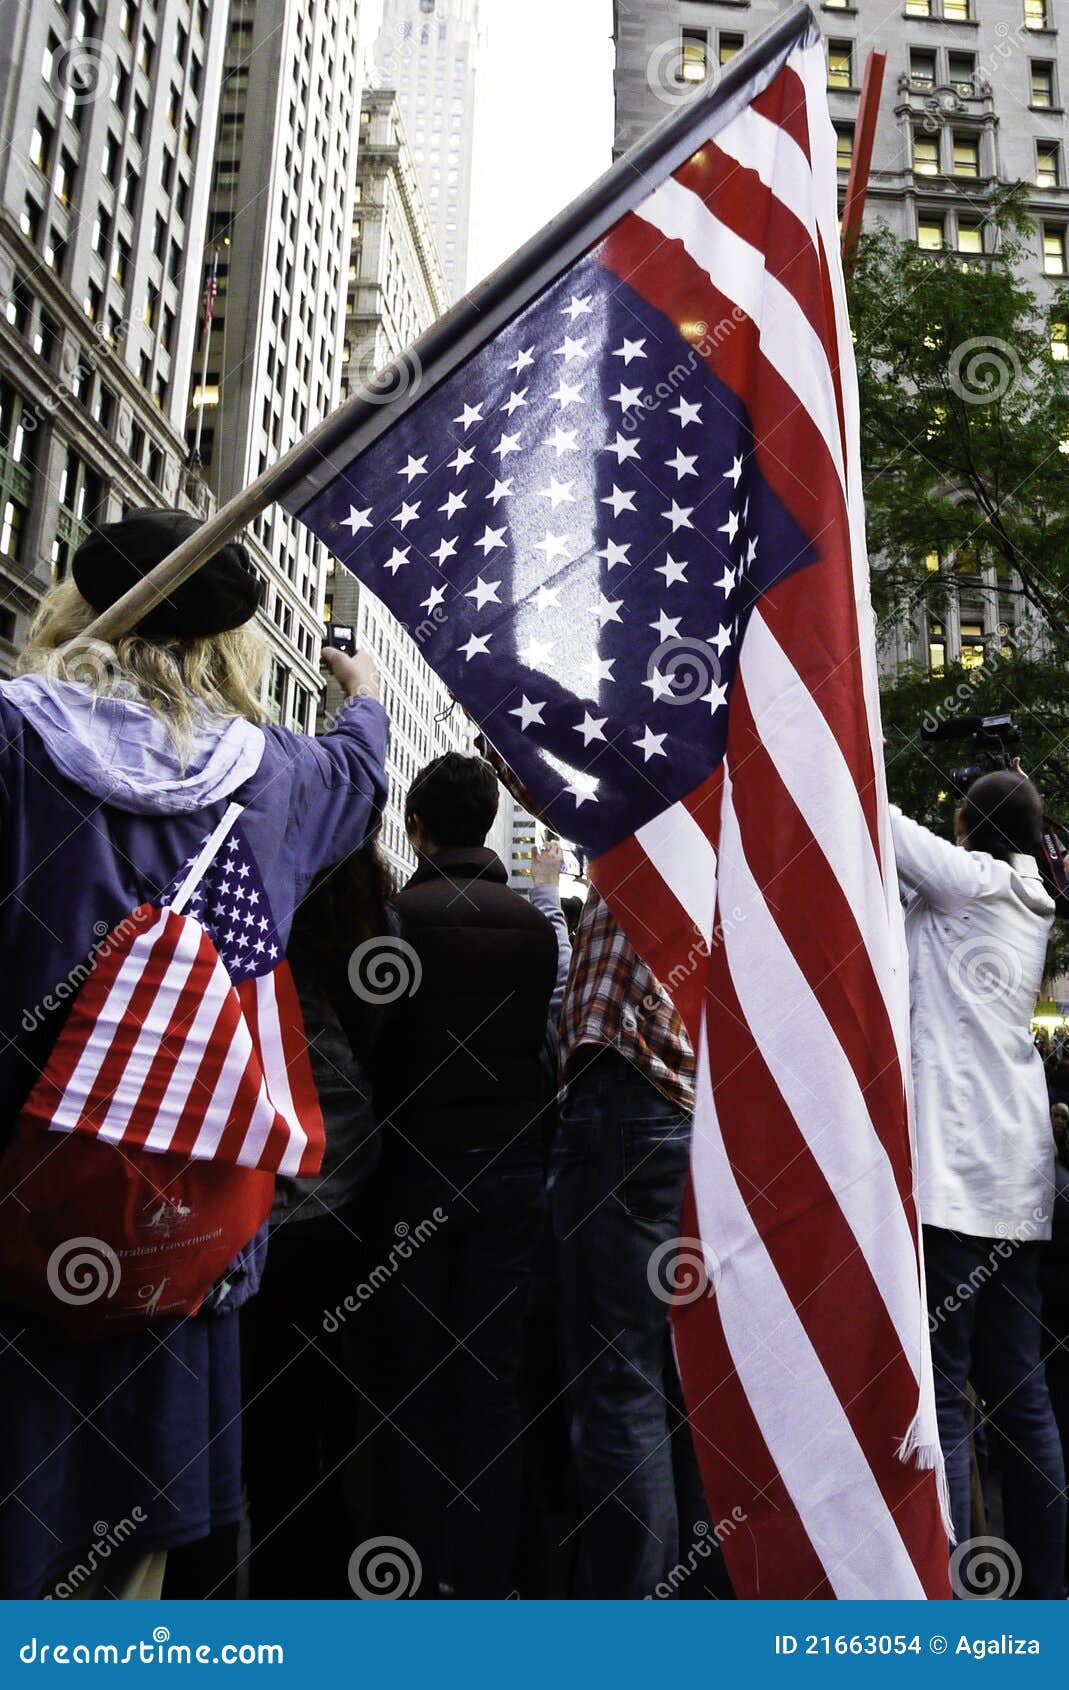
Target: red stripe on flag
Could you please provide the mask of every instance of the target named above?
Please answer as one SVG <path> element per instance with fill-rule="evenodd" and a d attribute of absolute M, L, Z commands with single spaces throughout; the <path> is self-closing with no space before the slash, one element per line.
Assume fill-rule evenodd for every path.
<path fill-rule="evenodd" d="M 783 937 L 847 1057 L 891 1165 L 913 1234 L 917 1236 L 910 1167 L 911 1157 L 900 1058 L 884 998 L 874 973 L 865 938 L 841 885 L 782 780 L 777 767 L 757 731 L 741 674 L 733 689 L 727 755 L 733 772 L 732 800 L 748 864 Z M 813 920 L 813 909 L 820 909 L 820 921 Z"/>
<path fill-rule="evenodd" d="M 143 956 L 133 949 L 124 960 L 123 967 L 130 968 L 141 962 L 142 971 L 120 1021 L 111 1034 L 111 1040 L 94 1082 L 79 1125 L 83 1130 L 97 1131 L 102 1123 L 144 1024 L 153 1007 L 160 988 L 182 938 L 185 924 L 182 917 L 169 912 L 163 930 Z M 90 1042 L 106 1037 L 106 1023 L 95 1026 Z M 102 1013 L 109 1014 L 106 1001 Z"/>
<path fill-rule="evenodd" d="M 766 270 L 791 292 L 817 334 L 822 336 L 827 317 L 818 253 L 809 231 L 762 180 L 756 171 L 747 168 L 711 143 L 675 174 L 680 184 L 696 194 L 715 217 L 740 238 L 762 253 Z"/>
<path fill-rule="evenodd" d="M 795 142 L 810 163 L 808 116 L 805 87 L 800 77 L 791 69 L 785 66 L 762 93 L 755 96 L 751 102 L 752 109 L 785 131 Z"/>
<path fill-rule="evenodd" d="M 215 1104 L 220 1077 L 231 1052 L 235 1030 L 241 1019 L 241 1010 L 236 993 L 231 989 L 223 1002 L 207 1043 L 206 1049 L 191 1085 L 176 1133 L 169 1148 L 177 1153 L 189 1155 Z M 235 1109 L 239 1100 L 235 1098 Z"/>
<path fill-rule="evenodd" d="M 309 1060 L 307 1039 L 299 1000 L 289 964 L 284 960 L 274 971 L 273 982 L 287 1074 L 297 1118 L 307 1138 L 296 1177 L 311 1177 L 319 1172 L 325 1150 L 325 1132 L 322 1114 Z"/>
<path fill-rule="evenodd" d="M 170 1081 L 184 1054 L 189 1027 L 200 1006 L 201 998 L 211 979 L 217 960 L 215 948 L 207 934 L 202 930 L 197 955 L 185 986 L 152 1060 L 142 1085 L 137 1105 L 131 1111 L 123 1136 L 123 1143 L 142 1146 L 154 1127 Z M 183 1003 L 186 1007 L 184 1015 L 180 1013 Z"/>

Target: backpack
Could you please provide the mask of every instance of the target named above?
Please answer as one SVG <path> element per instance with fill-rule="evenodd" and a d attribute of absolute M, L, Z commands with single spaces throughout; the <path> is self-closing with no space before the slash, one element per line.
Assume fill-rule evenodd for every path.
<path fill-rule="evenodd" d="M 80 1340 L 139 1331 L 151 1320 L 194 1314 L 239 1251 L 252 1239 L 272 1209 L 276 1172 L 315 1174 L 322 1160 L 324 1135 L 295 991 L 254 859 L 238 827 L 241 805 L 232 804 L 172 890 L 118 922 L 96 949 L 45 1066 L 13 1125 L 0 1160 L 4 1223 L 0 1228 L 0 1301 L 43 1314 Z"/>

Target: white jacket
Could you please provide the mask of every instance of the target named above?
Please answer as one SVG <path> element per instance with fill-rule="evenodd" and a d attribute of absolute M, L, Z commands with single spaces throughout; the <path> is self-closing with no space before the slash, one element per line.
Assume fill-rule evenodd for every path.
<path fill-rule="evenodd" d="M 1037 1239 L 1050 1238 L 1054 1157 L 1043 1065 L 1029 1027 L 1041 981 L 1054 908 L 1033 858 L 1020 855 L 1007 862 L 951 845 L 891 807 L 891 817 L 899 877 L 906 906 L 905 924 L 910 966 L 912 1058 L 919 1152 L 919 1203 L 922 1222 L 983 1237 Z"/>

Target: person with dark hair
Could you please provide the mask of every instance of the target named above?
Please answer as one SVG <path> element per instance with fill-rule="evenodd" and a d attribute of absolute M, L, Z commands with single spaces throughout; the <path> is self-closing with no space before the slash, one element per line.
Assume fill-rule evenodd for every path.
<path fill-rule="evenodd" d="M 395 901 L 407 965 L 375 1056 L 376 1102 L 382 1123 L 384 1160 L 373 1198 L 380 1224 L 382 1283 L 373 1308 L 381 1342 L 383 1428 L 376 1454 L 381 1530 L 412 1545 L 421 1566 L 420 1595 L 433 1597 L 447 1584 L 463 1597 L 507 1596 L 518 1527 L 521 1474 L 519 1373 L 525 1310 L 544 1214 L 542 1116 L 549 1100 L 542 1061 L 549 1005 L 562 966 L 556 937 L 547 916 L 508 886 L 505 866 L 484 844 L 499 802 L 496 777 L 484 759 L 449 753 L 419 771 L 407 797 L 406 826 L 419 866 Z"/>
<path fill-rule="evenodd" d="M 899 880 L 905 897 L 911 995 L 912 1056 L 919 1158 L 918 1178 L 938 1419 L 956 1536 L 961 1543 L 971 1537 L 969 1385 L 1002 1443 L 1005 1534 L 1021 1560 L 1020 1597 L 1064 1597 L 1065 1470 L 1042 1363 L 1039 1271 L 1041 1241 L 1051 1238 L 1054 1159 L 1042 1058 L 1031 1037 L 1030 1021 L 1043 976 L 1054 907 L 1037 866 L 1043 803 L 1031 782 L 1017 770 L 983 775 L 971 785 L 955 817 L 956 847 L 891 809 Z"/>

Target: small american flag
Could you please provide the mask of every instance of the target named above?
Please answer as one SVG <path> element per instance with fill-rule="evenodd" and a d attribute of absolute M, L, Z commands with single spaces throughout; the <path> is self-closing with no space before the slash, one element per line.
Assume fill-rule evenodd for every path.
<path fill-rule="evenodd" d="M 296 1175 L 314 1174 L 321 1162 L 325 1139 L 296 994 L 259 871 L 237 820 L 228 813 L 222 849 L 190 861 L 157 901 L 140 905 L 104 939 L 23 1114 L 53 1132 L 88 1132 L 110 1143 Z"/>
<path fill-rule="evenodd" d="M 820 36 L 803 10 L 792 42 L 736 58 L 722 90 L 697 98 L 673 168 L 621 160 L 616 170 L 641 187 L 624 213 L 475 350 L 434 379 L 360 455 L 341 444 L 284 502 L 393 610 L 558 831 L 591 852 L 591 876 L 636 947 L 674 994 L 692 1037 L 698 1068 L 691 1189 L 684 1228 L 717 1265 L 705 1294 L 680 1299 L 675 1331 L 698 1457 L 715 1517 L 744 1521 L 723 1544 L 739 1596 L 946 1597 L 948 1556 L 912 1178 L 904 954 L 883 779 L 861 500 L 856 390 L 837 235 L 836 164 Z"/>

